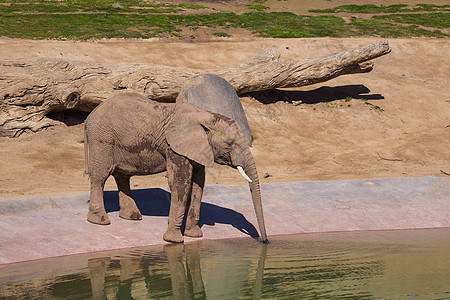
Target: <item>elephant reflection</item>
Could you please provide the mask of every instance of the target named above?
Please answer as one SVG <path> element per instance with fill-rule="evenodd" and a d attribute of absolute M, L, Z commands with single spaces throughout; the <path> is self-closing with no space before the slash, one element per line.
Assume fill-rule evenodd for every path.
<path fill-rule="evenodd" d="M 133 299 L 133 294 L 157 296 L 160 291 L 156 286 L 162 282 L 154 279 L 155 274 L 152 274 L 151 265 L 141 268 L 149 263 L 143 262 L 141 258 L 133 257 L 123 257 L 118 261 L 120 269 L 120 283 L 116 286 L 114 290 L 105 291 L 105 279 L 109 265 L 117 262 L 112 261 L 110 257 L 93 258 L 88 261 L 88 265 L 91 282 L 91 287 L 93 299 L 108 299 L 107 294 L 115 294 L 115 299 L 120 299 L 124 298 Z M 201 242 L 194 243 L 165 245 L 163 252 L 168 261 L 168 267 L 170 274 L 170 278 L 172 289 L 172 299 L 181 299 L 206 298 L 200 267 L 200 256 Z M 142 291 L 137 291 L 134 287 L 132 292 L 132 282 L 134 277 L 139 277 L 136 273 L 141 269 L 144 273 L 142 277 L 145 278 L 145 285 L 148 290 Z M 186 260 L 186 266 L 183 260 L 183 253 L 185 254 Z M 112 265 L 111 269 L 115 268 Z"/>
<path fill-rule="evenodd" d="M 189 243 L 185 245 L 176 244 L 172 245 L 166 245 L 164 248 L 164 252 L 168 259 L 168 263 L 171 276 L 172 289 L 173 299 L 189 299 L 206 298 L 205 290 L 202 277 L 200 265 L 200 255 L 201 243 Z M 183 247 L 186 258 L 186 271 L 183 261 Z"/>
<path fill-rule="evenodd" d="M 263 276 L 267 245 L 262 245 L 257 264 L 256 276 L 250 276 L 252 260 L 242 260 L 234 255 L 224 257 L 224 261 L 233 261 L 238 270 L 234 276 L 224 272 L 219 272 L 207 255 L 218 255 L 216 251 L 209 251 L 201 257 L 202 242 L 164 245 L 162 256 L 156 260 L 153 255 L 140 257 L 133 256 L 121 257 L 119 261 L 106 257 L 92 259 L 88 261 L 93 299 L 128 299 L 169 297 L 173 299 L 197 299 L 216 298 L 216 296 L 236 290 L 236 284 L 241 285 L 241 288 L 248 287 L 253 283 L 252 294 L 254 299 L 259 299 L 261 294 Z M 117 276 L 118 267 L 120 269 L 119 284 L 112 285 L 110 279 Z M 110 283 L 105 286 L 105 280 Z M 167 259 L 167 264 L 162 260 Z M 170 274 L 167 276 L 167 268 Z"/>
<path fill-rule="evenodd" d="M 88 265 L 91 283 L 92 299 L 107 299 L 105 291 L 105 279 L 108 268 L 111 262 L 111 257 L 101 257 L 88 260 Z M 134 275 L 140 267 L 140 258 L 127 257 L 120 260 L 120 275 L 119 277 L 120 283 L 112 293 L 116 295 L 114 298 L 119 299 L 134 299 L 131 295 L 132 280 Z"/>
<path fill-rule="evenodd" d="M 105 299 L 104 294 L 105 287 L 104 286 L 105 278 L 107 269 L 111 259 L 110 257 L 101 257 L 88 260 L 88 265 L 91 283 L 92 299 Z"/>

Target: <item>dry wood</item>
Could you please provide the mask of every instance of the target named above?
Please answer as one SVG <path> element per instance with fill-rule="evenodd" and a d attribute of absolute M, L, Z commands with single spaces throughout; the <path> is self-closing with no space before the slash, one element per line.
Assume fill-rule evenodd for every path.
<path fill-rule="evenodd" d="M 174 102 L 186 79 L 202 73 L 215 73 L 227 79 L 239 94 L 255 91 L 279 88 L 298 87 L 326 81 L 341 75 L 370 72 L 374 66 L 370 60 L 388 53 L 391 51 L 387 41 L 377 43 L 318 59 L 289 61 L 281 59 L 276 46 L 269 46 L 260 53 L 249 59 L 228 67 L 214 70 L 203 70 L 148 64 L 125 64 L 105 65 L 88 62 L 51 59 L 24 60 L 20 61 L 0 60 L 0 136 L 15 137 L 26 131 L 36 132 L 43 128 L 54 125 L 58 123 L 46 117 L 50 113 L 74 109 L 89 112 L 107 98 L 122 91 L 143 93 L 155 101 Z"/>

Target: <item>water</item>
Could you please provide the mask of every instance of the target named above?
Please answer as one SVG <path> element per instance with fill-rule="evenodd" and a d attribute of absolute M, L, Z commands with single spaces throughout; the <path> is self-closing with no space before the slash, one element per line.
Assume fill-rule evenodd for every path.
<path fill-rule="evenodd" d="M 450 229 L 378 232 L 356 232 L 291 235 L 271 237 L 271 243 L 265 246 L 252 239 L 241 239 L 214 241 L 205 241 L 175 245 L 169 245 L 81 255 L 0 266 L 0 299 L 171 299 L 446 299 L 450 299 Z"/>

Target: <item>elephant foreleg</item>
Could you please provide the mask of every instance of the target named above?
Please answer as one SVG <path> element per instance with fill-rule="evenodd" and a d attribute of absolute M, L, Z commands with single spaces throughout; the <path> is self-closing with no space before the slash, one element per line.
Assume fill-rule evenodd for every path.
<path fill-rule="evenodd" d="M 175 153 L 169 149 L 166 156 L 167 162 L 167 169 L 168 181 L 171 192 L 171 202 L 168 221 L 168 228 L 163 237 L 164 241 L 180 243 L 184 241 L 183 235 L 181 233 L 181 228 L 186 209 L 186 205 L 191 192 L 192 180 L 192 174 L 193 168 L 191 162 L 186 158 Z"/>
<path fill-rule="evenodd" d="M 130 220 L 142 220 L 142 216 L 133 198 L 130 186 L 130 177 L 128 176 L 117 173 L 113 174 L 118 188 L 119 194 L 119 207 L 120 205 L 119 217 Z"/>
<path fill-rule="evenodd" d="M 205 181 L 205 167 L 201 165 L 197 165 L 194 169 L 193 173 L 192 184 L 191 199 L 190 201 L 186 219 L 186 227 L 184 233 L 185 236 L 194 237 L 202 237 L 203 233 L 198 225 L 200 214 L 200 209 L 203 192 Z"/>

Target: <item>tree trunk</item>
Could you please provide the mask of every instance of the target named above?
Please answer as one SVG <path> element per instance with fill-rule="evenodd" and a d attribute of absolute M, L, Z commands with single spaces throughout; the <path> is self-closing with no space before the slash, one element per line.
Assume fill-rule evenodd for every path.
<path fill-rule="evenodd" d="M 275 46 L 269 46 L 256 56 L 231 66 L 215 70 L 203 70 L 148 64 L 127 64 L 105 65 L 88 62 L 51 59 L 24 60 L 20 61 L 0 60 L 0 136 L 15 137 L 26 131 L 35 132 L 58 123 L 45 116 L 50 113 L 74 109 L 89 112 L 104 100 L 122 91 L 144 93 L 149 99 L 166 102 L 174 102 L 186 79 L 202 73 L 216 73 L 230 82 L 239 94 L 255 91 L 280 88 L 304 86 L 328 80 L 346 74 L 370 72 L 374 66 L 370 60 L 391 52 L 387 41 L 377 43 L 320 59 L 291 61 L 282 60 Z"/>

